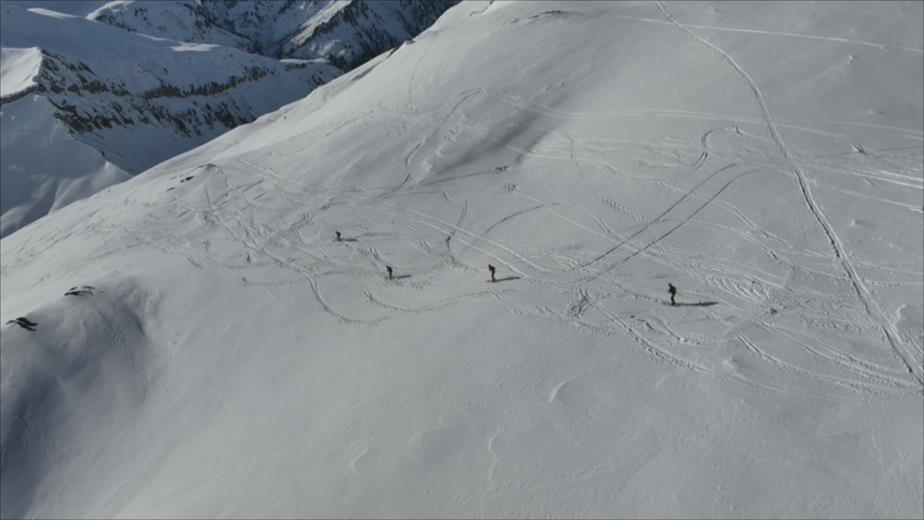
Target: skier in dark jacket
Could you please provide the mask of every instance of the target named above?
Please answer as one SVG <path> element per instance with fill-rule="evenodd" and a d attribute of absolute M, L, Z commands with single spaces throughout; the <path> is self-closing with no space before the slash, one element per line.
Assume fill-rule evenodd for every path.
<path fill-rule="evenodd" d="M 336 241 L 338 241 L 338 242 L 342 240 L 341 233 L 342 232 L 336 231 L 335 230 L 336 237 Z"/>
<path fill-rule="evenodd" d="M 676 305 L 675 300 L 675 298 L 677 291 L 676 287 L 672 285 L 673 284 L 669 282 L 668 287 L 668 291 L 670 295 L 671 303 L 672 306 Z"/>
<path fill-rule="evenodd" d="M 393 270 L 391 266 L 386 266 L 386 270 L 388 274 L 389 279 L 392 280 L 393 278 Z"/>
<path fill-rule="evenodd" d="M 494 266 L 490 264 L 489 263 L 488 268 L 491 276 L 491 280 L 492 282 L 496 282 L 495 274 L 496 270 Z"/>

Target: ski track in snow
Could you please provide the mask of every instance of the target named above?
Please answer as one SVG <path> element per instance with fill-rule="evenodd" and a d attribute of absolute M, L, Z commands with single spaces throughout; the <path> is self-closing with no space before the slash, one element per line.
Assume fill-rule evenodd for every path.
<path fill-rule="evenodd" d="M 891 347 L 897 356 L 904 364 L 909 372 L 924 389 L 924 367 L 916 366 L 912 355 L 904 351 L 904 346 L 892 322 L 887 319 L 854 267 L 841 240 L 836 233 L 814 197 L 803 172 L 782 139 L 774 123 L 761 91 L 749 74 L 726 52 L 698 35 L 674 19 L 662 2 L 656 1 L 658 7 L 671 22 L 720 55 L 743 77 L 751 89 L 765 119 L 771 135 L 799 180 L 800 190 L 810 211 L 825 233 L 835 254 L 849 277 L 857 295 L 870 315 L 877 319 Z"/>
<path fill-rule="evenodd" d="M 715 26 L 709 25 L 684 24 L 685 27 L 710 30 L 722 32 L 732 32 L 772 36 L 807 39 L 812 40 L 825 41 L 871 47 L 883 50 L 898 50 L 920 54 L 924 54 L 924 50 L 910 47 L 886 45 L 881 43 L 838 37 L 816 35 L 778 31 L 773 31 Z M 621 18 L 636 21 L 661 24 L 671 24 L 675 22 L 642 17 L 638 17 L 625 15 L 617 15 L 616 18 Z"/>
<path fill-rule="evenodd" d="M 414 235 L 389 234 L 433 260 L 432 265 L 415 267 L 413 281 L 392 284 L 399 292 L 420 291 L 432 283 L 432 276 L 446 269 L 481 270 L 465 260 L 471 252 L 485 254 L 524 282 L 572 299 L 562 312 L 540 304 L 533 309 L 515 302 L 519 291 L 515 287 L 426 298 L 425 304 L 369 284 L 370 279 L 382 279 L 384 264 L 396 262 L 383 257 L 373 241 L 361 246 L 348 241 L 335 245 L 351 252 L 347 263 L 323 244 L 332 231 L 324 231 L 308 212 L 280 230 L 253 221 L 253 214 L 231 209 L 232 200 L 222 194 L 215 200 L 212 190 L 228 191 L 226 176 L 220 169 L 204 174 L 205 209 L 183 208 L 183 212 L 205 211 L 203 218 L 220 226 L 247 250 L 244 263 L 236 266 L 212 257 L 211 262 L 236 270 L 258 268 L 268 260 L 304 280 L 322 310 L 345 325 L 373 326 L 399 316 L 424 313 L 485 298 L 502 300 L 505 308 L 517 315 L 556 319 L 594 336 L 627 335 L 656 361 L 780 391 L 801 391 L 830 398 L 855 399 L 857 393 L 868 398 L 908 394 L 909 385 L 884 366 L 845 354 L 830 346 L 814 347 L 778 326 L 751 318 L 751 325 L 784 337 L 808 351 L 819 364 L 844 375 L 830 375 L 764 351 L 742 333 L 734 338 L 747 352 L 771 367 L 842 389 L 849 394 L 781 387 L 740 374 L 728 373 L 704 349 L 710 340 L 677 332 L 661 321 L 614 314 L 606 309 L 606 300 L 622 295 L 656 304 L 661 300 L 629 290 L 617 282 L 611 272 L 640 254 L 732 297 L 719 302 L 741 313 L 749 312 L 732 302 L 738 298 L 750 305 L 761 305 L 774 293 L 786 293 L 781 280 L 755 272 L 755 266 L 737 265 L 715 256 L 707 266 L 705 255 L 664 246 L 664 240 L 680 227 L 693 223 L 726 231 L 757 247 L 782 268 L 794 268 L 781 251 L 792 253 L 799 249 L 755 224 L 744 211 L 718 197 L 740 178 L 762 170 L 780 171 L 776 165 L 744 162 L 732 156 L 688 188 L 677 188 L 666 178 L 637 178 L 680 195 L 653 217 L 643 216 L 610 197 L 594 178 L 607 172 L 623 175 L 607 163 L 607 145 L 560 133 L 561 147 L 549 142 L 541 148 L 525 149 L 499 142 L 504 147 L 531 157 L 572 162 L 576 174 L 590 184 L 600 208 L 637 223 L 631 232 L 617 230 L 599 210 L 565 202 L 536 198 L 512 184 L 509 193 L 532 204 L 514 209 L 480 231 L 464 227 L 469 203 L 451 198 L 444 189 L 440 197 L 459 206 L 458 216 L 452 221 L 391 202 L 392 198 L 417 193 L 436 182 L 446 185 L 478 176 L 505 173 L 487 170 L 412 183 L 415 153 L 438 139 L 441 130 L 460 136 L 479 129 L 453 122 L 453 114 L 471 95 L 491 95 L 506 102 L 510 100 L 485 91 L 469 91 L 447 105 L 441 117 L 438 108 L 414 116 L 386 110 L 389 117 L 420 123 L 434 115 L 433 130 L 404 157 L 405 178 L 375 195 L 353 188 L 327 189 L 296 181 L 238 155 L 237 162 L 259 178 L 240 189 L 246 202 L 255 207 L 271 192 L 294 208 L 308 200 L 324 200 L 320 212 L 344 206 L 380 215 Z M 558 219 L 613 246 L 588 261 L 546 251 L 542 256 L 556 267 L 544 266 L 534 255 L 490 237 L 502 227 L 516 223 L 538 211 L 546 211 Z M 338 303 L 325 296 L 325 277 L 345 275 L 362 280 L 351 299 L 365 302 L 369 310 L 353 317 L 337 310 Z M 712 159 L 721 160 L 727 154 L 710 143 L 717 132 L 765 142 L 736 128 L 714 127 L 702 133 L 685 172 L 689 176 L 701 171 Z M 703 209 L 713 205 L 740 220 L 745 230 L 696 218 Z M 920 188 L 916 177 L 887 172 L 856 175 Z M 597 269 L 590 268 L 623 246 L 631 249 L 622 259 Z M 701 313 L 725 327 L 738 330 L 743 324 L 725 321 L 707 308 Z M 591 294 L 589 284 L 615 285 L 617 293 Z M 793 156 L 772 129 L 773 142 L 794 167 Z M 190 264 L 202 268 L 204 259 L 191 250 L 184 254 Z M 278 283 L 241 275 L 247 284 L 274 286 Z M 314 262 L 307 265 L 283 252 L 288 247 Z M 444 238 L 443 251 L 429 245 L 434 231 Z M 830 326 L 831 318 L 825 315 L 812 326 Z M 653 154 L 662 153 L 656 144 L 639 148 Z M 726 179 L 704 194 L 714 178 Z M 594 154 L 590 159 L 578 157 L 578 149 Z M 579 222 L 590 218 L 596 229 Z M 670 216 L 690 205 L 677 219 Z M 831 240 L 836 252 L 841 251 L 835 238 Z M 305 227 L 317 230 L 306 236 Z M 272 201 L 265 209 L 278 209 Z M 558 111 L 553 117 L 570 117 Z M 574 283 L 580 283 L 574 300 Z M 684 355 L 679 349 L 695 349 Z M 817 207 L 812 198 L 805 204 Z"/>
<path fill-rule="evenodd" d="M 500 226 L 538 210 L 549 210 L 558 218 L 600 238 L 624 244 L 646 232 L 652 239 L 631 253 L 614 267 L 658 244 L 680 226 L 690 221 L 737 179 L 757 170 L 736 173 L 709 196 L 699 197 L 696 192 L 716 175 L 733 170 L 738 164 L 731 163 L 711 173 L 689 190 L 678 190 L 682 196 L 650 220 L 631 212 L 626 213 L 643 226 L 627 238 L 621 238 L 609 228 L 605 219 L 587 208 L 566 204 L 561 206 L 583 213 L 597 223 L 599 230 L 590 229 L 554 209 L 558 203 L 543 201 L 515 189 L 513 195 L 527 199 L 535 205 L 514 211 L 480 232 L 463 228 L 468 205 L 462 201 L 459 217 L 453 222 L 391 203 L 380 195 L 368 197 L 351 190 L 329 190 L 311 187 L 278 175 L 270 169 L 243 158 L 237 158 L 249 171 L 266 175 L 246 189 L 260 189 L 266 180 L 272 180 L 284 200 L 294 201 L 306 195 L 323 195 L 329 208 L 343 203 L 437 231 L 445 237 L 447 246 L 454 237 L 461 234 L 459 255 L 470 249 L 489 255 L 523 277 L 525 283 L 536 283 L 565 295 L 570 284 L 556 278 L 555 273 L 566 274 L 578 266 L 574 265 L 555 271 L 538 265 L 525 254 L 486 237 Z M 716 366 L 679 354 L 677 346 L 703 348 L 709 341 L 677 333 L 660 320 L 615 315 L 606 310 L 603 301 L 611 295 L 592 296 L 586 287 L 581 287 L 567 309 L 561 312 L 540 306 L 533 312 L 511 303 L 505 306 L 517 314 L 557 319 L 592 335 L 628 334 L 655 360 L 704 373 L 715 373 Z M 228 199 L 214 200 L 209 180 L 204 186 L 206 205 L 216 222 L 244 246 L 260 257 L 265 257 L 304 278 L 322 309 L 344 324 L 371 326 L 400 315 L 423 313 L 483 298 L 508 298 L 515 295 L 516 289 L 474 292 L 436 300 L 426 304 L 406 305 L 384 299 L 364 282 L 361 287 L 362 297 L 369 305 L 387 313 L 375 318 L 350 317 L 336 311 L 321 291 L 318 267 L 304 267 L 269 249 L 275 237 L 251 223 L 230 222 L 220 214 Z M 763 350 L 741 333 L 735 337 L 752 354 L 769 366 L 866 396 L 905 395 L 909 390 L 907 383 L 886 367 L 844 354 L 829 346 L 819 349 L 791 335 L 786 329 L 754 320 L 752 325 L 785 336 L 811 354 L 820 362 L 848 375 L 832 376 L 786 361 Z M 700 202 L 696 209 L 657 237 L 650 233 L 650 227 L 660 222 L 686 198 L 697 198 Z M 362 278 L 379 277 L 383 259 L 373 243 L 361 248 L 347 243 L 358 254 L 369 257 L 376 270 L 347 269 L 344 273 Z M 761 302 L 767 295 L 757 295 L 755 300 L 748 290 L 739 290 L 724 277 L 698 276 L 715 287 L 755 302 Z M 329 269 L 336 269 L 344 264 L 319 249 L 311 256 Z M 302 244 L 316 249 L 318 244 L 304 239 L 296 228 L 308 222 L 306 216 L 290 225 L 288 230 Z M 746 382 L 778 391 L 804 391 L 745 378 Z M 491 250 L 507 255 L 530 271 L 532 275 L 505 262 Z M 736 265 L 725 277 L 738 272 L 751 279 L 755 274 Z M 457 260 L 452 256 L 424 271 L 432 272 Z M 418 237 L 423 252 L 443 256 Z M 742 212 L 730 207 L 742 221 L 756 227 Z M 739 380 L 744 376 L 719 372 L 722 377 Z M 289 193 L 280 187 L 287 183 L 299 191 Z M 606 273 L 598 272 L 582 282 L 591 282 Z M 620 205 L 601 201 L 601 205 L 616 210 Z M 588 311 L 595 311 L 603 320 L 588 318 Z M 674 267 L 690 273 L 690 269 L 671 263 Z M 832 395 L 805 390 L 831 399 Z M 764 280 L 777 290 L 783 286 Z M 211 175 L 225 176 L 219 169 Z M 252 203 L 263 195 L 247 199 Z M 742 324 L 728 324 L 739 330 Z M 661 252 L 662 260 L 670 255 Z"/>
<path fill-rule="evenodd" d="M 465 91 L 441 105 L 424 110 L 413 107 L 413 79 L 430 50 L 427 41 L 408 82 L 406 107 L 384 106 L 324 129 L 314 138 L 325 139 L 376 119 L 390 125 L 418 125 L 430 130 L 405 150 L 402 177 L 389 185 L 363 189 L 337 183 L 338 188 L 327 188 L 294 180 L 243 155 L 232 156 L 223 167 L 197 173 L 204 205 L 173 206 L 176 215 L 195 215 L 206 225 L 216 226 L 242 248 L 239 261 L 226 254 L 227 244 L 180 244 L 165 234 L 146 239 L 150 231 L 120 226 L 138 248 L 147 243 L 162 253 L 181 256 L 197 270 L 217 266 L 236 272 L 244 285 L 275 287 L 301 281 L 324 313 L 345 326 L 374 327 L 386 321 L 457 306 L 495 302 L 508 312 L 529 319 L 553 320 L 596 338 L 626 337 L 655 362 L 774 392 L 805 394 L 826 399 L 866 401 L 920 393 L 921 375 L 911 350 L 921 346 L 912 339 L 905 346 L 900 333 L 874 300 L 856 266 L 872 267 L 851 257 L 816 200 L 801 166 L 918 191 L 924 188 L 922 178 L 893 170 L 829 162 L 824 155 L 808 155 L 791 149 L 780 137 L 779 127 L 844 142 L 850 136 L 818 126 L 869 124 L 831 121 L 775 121 L 753 79 L 732 57 L 700 36 L 672 18 L 664 4 L 657 4 L 669 21 L 727 61 L 747 83 L 761 111 L 763 119 L 722 113 L 661 109 L 639 109 L 592 113 L 562 111 L 509 93 L 482 88 Z M 820 226 L 871 323 L 856 319 L 849 307 L 814 314 L 802 300 L 831 296 L 808 288 L 793 289 L 779 273 L 798 271 L 825 283 L 835 283 L 831 273 L 794 264 L 790 256 L 812 254 L 753 221 L 748 211 L 723 199 L 722 193 L 740 180 L 760 172 L 791 174 L 798 183 L 806 206 Z M 654 117 L 720 122 L 687 139 L 619 142 L 526 126 L 546 136 L 540 143 L 526 145 L 493 137 L 482 125 L 457 117 L 463 104 L 483 96 L 520 111 L 567 121 Z M 595 207 L 539 196 L 501 177 L 517 174 L 519 170 L 475 169 L 428 178 L 423 157 L 439 153 L 436 144 L 478 134 L 520 157 L 573 165 L 573 174 L 592 190 Z M 685 296 L 714 300 L 716 307 L 678 307 L 679 323 L 667 323 L 648 310 L 664 300 L 620 280 L 622 269 L 639 256 L 699 285 Z M 602 253 L 585 250 L 531 250 L 500 236 L 544 213 L 593 241 Z M 670 243 L 675 230 L 694 225 L 728 232 L 758 250 L 777 271 Z M 493 222 L 474 224 L 468 200 L 452 198 L 453 186 L 480 176 L 496 176 L 510 197 L 528 205 L 513 205 Z M 886 363 L 798 330 L 846 330 L 869 335 L 875 323 L 917 384 Z M 521 277 L 516 283 L 483 290 L 450 292 L 432 288 L 443 273 L 484 271 L 471 257 L 487 257 L 504 271 Z M 677 195 L 664 205 L 641 212 L 607 189 L 607 176 L 618 176 Z M 350 207 L 356 218 L 357 242 L 333 243 L 325 212 Z M 437 194 L 455 209 L 445 215 L 428 214 L 396 201 L 399 196 Z M 498 428 L 486 443 L 492 461 L 480 499 L 481 514 L 496 484 L 495 473 L 499 460 L 493 445 L 503 431 Z M 298 215 L 284 224 L 256 221 L 257 210 L 284 215 L 287 208 L 300 208 Z M 918 215 L 923 211 L 913 204 L 854 192 L 855 196 L 890 204 Z M 563 389 L 579 375 L 552 384 L 547 401 L 571 408 L 561 398 Z M 878 125 L 901 138 L 924 142 L 924 133 L 913 129 Z M 706 208 L 731 215 L 740 226 L 721 224 L 706 216 Z M 887 157 L 920 147 L 887 146 L 865 152 Z M 389 283 L 382 272 L 387 263 L 412 276 Z M 402 267 L 396 243 L 424 259 Z M 758 339 L 761 334 L 783 338 L 793 351 L 778 349 Z M 654 176 L 626 170 L 623 160 L 666 173 Z M 761 362 L 762 372 L 737 370 L 740 358 Z M 710 322 L 712 332 L 688 330 L 683 321 Z M 790 167 L 784 169 L 765 153 L 774 146 Z M 286 274 L 267 279 L 260 268 L 277 265 Z M 241 186 L 228 186 L 240 169 L 252 176 Z M 767 317 L 767 305 L 782 307 L 784 321 Z M 716 144 L 725 138 L 746 146 L 735 152 Z M 778 384 L 777 372 L 805 383 L 797 385 Z M 769 139 L 747 131 L 762 125 L 769 131 Z M 27 240 L 19 251 L 26 258 L 35 247 Z M 525 296 L 524 287 L 545 297 L 541 302 Z M 227 195 L 232 188 L 242 195 L 240 203 Z M 357 282 L 355 287 L 340 287 L 346 277 Z M 288 153 L 281 147 L 276 154 L 284 160 Z M 353 458 L 353 472 L 364 453 Z"/>
<path fill-rule="evenodd" d="M 176 397 L 201 393 L 205 425 L 193 443 L 153 446 L 169 455 L 151 465 L 151 482 L 116 484 L 109 516 L 168 516 L 179 508 L 227 516 L 243 503 L 286 517 L 307 510 L 359 517 L 377 508 L 394 516 L 599 516 L 609 510 L 630 515 L 792 516 L 773 496 L 806 486 L 792 501 L 816 516 L 860 504 L 871 517 L 904 509 L 921 461 L 907 435 L 924 389 L 924 332 L 916 299 L 924 286 L 920 240 L 905 233 L 922 229 L 924 131 L 899 125 L 917 119 L 875 101 L 843 115 L 896 126 L 842 120 L 832 104 L 787 120 L 774 97 L 812 103 L 812 93 L 757 80 L 742 66 L 782 48 L 826 51 L 785 66 L 826 64 L 838 52 L 858 52 L 855 73 L 888 51 L 899 66 L 922 50 L 837 37 L 721 27 L 728 13 L 702 12 L 717 26 L 686 24 L 675 4 L 567 4 L 555 12 L 527 1 L 458 8 L 467 26 L 442 25 L 376 63 L 373 85 L 359 77 L 337 91 L 325 87 L 275 120 L 256 122 L 100 198 L 87 199 L 5 240 L 3 277 L 25 294 L 7 301 L 32 303 L 64 276 L 96 276 L 119 269 L 148 274 L 168 302 L 150 322 L 150 335 L 170 337 L 162 387 L 170 394 L 145 402 L 162 415 L 200 412 Z M 479 35 L 527 37 L 530 24 L 572 45 L 569 20 L 581 9 L 602 15 L 581 21 L 606 35 L 605 11 L 631 30 L 664 33 L 644 49 L 674 59 L 681 45 L 687 70 L 712 72 L 700 86 L 676 90 L 674 67 L 664 71 L 614 41 L 595 37 L 596 49 L 568 49 L 572 56 L 605 57 L 565 63 L 547 50 L 530 55 L 517 46 L 465 49 Z M 25 516 L 46 516 L 75 502 L 73 487 L 39 481 L 37 499 L 22 499 Z M 51 479 L 90 467 L 101 475 L 138 441 L 118 431 L 118 451 L 90 461 L 85 450 Z M 442 62 L 444 52 L 461 67 L 496 52 L 498 78 L 460 75 Z M 266 430 L 244 429 L 212 447 L 210 439 L 256 413 Z M 294 485 L 254 490 L 243 483 L 288 472 Z M 651 73 L 650 82 L 613 88 L 611 81 L 625 70 Z M 39 273 L 30 263 L 70 248 L 78 253 Z M 90 436 L 51 448 L 74 453 L 106 436 Z M 697 479 L 664 480 L 667 466 L 702 472 Z M 202 456 L 204 470 L 179 481 L 189 455 Z M 849 34 L 839 23 L 809 23 L 807 32 Z M 228 321 L 214 348 L 201 335 Z M 192 295 L 202 304 L 190 314 L 176 304 Z M 851 493 L 875 480 L 878 487 L 855 502 Z M 13 325 L 3 332 L 6 338 L 33 338 Z M 25 448 L 53 453 L 42 441 L 26 439 Z M 230 383 L 224 363 L 245 367 Z M 876 473 L 857 480 L 849 472 L 871 466 Z M 219 297 L 244 317 L 212 307 Z M 301 411 L 292 412 L 280 396 L 290 392 Z M 669 281 L 680 289 L 673 307 L 666 292 Z M 136 462 L 128 457 L 117 469 L 130 476 Z M 245 497 L 237 504 L 219 497 L 230 491 Z M 488 279 L 487 263 L 497 266 L 497 284 Z M 568 509 L 554 507 L 555 496 L 566 496 Z M 307 489 L 322 500 L 298 502 Z M 888 102 L 907 91 L 885 89 Z M 840 80 L 827 71 L 809 79 Z M 230 449 L 243 455 L 224 465 Z"/>

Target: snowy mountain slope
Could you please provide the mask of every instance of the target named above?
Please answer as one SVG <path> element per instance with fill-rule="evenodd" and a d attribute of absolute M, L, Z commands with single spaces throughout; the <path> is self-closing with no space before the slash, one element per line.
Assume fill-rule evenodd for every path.
<path fill-rule="evenodd" d="M 304 62 L 284 63 L 224 47 L 183 43 L 137 35 L 77 17 L 39 9 L 28 11 L 4 2 L 2 21 L 3 69 L 3 154 L 1 175 L 3 180 L 2 232 L 3 236 L 56 208 L 204 142 L 237 125 L 295 99 L 340 73 L 334 66 Z M 73 161 L 68 148 L 78 148 L 96 157 L 87 161 Z M 66 128 L 68 135 L 56 129 L 53 137 L 33 133 L 34 128 Z M 75 191 L 70 179 L 79 179 L 83 189 Z"/>
<path fill-rule="evenodd" d="M 0 222 L 0 234 L 5 235 L 57 209 L 130 177 L 129 173 L 108 161 L 94 148 L 74 138 L 67 127 L 56 117 L 56 108 L 42 95 L 30 95 L 12 103 L 5 104 L 0 112 L 0 149 L 2 153 L 0 179 L 0 206 L 3 210 Z"/>
<path fill-rule="evenodd" d="M 1 327 L 2 517 L 332 517 L 924 517 L 924 237 L 924 32 L 921 3 L 759 3 L 467 2 L 454 7 L 418 37 L 292 103 L 88 199 L 77 202 L 0 241 L 0 318 L 32 320 Z M 666 283 L 679 287 L 678 306 L 667 305 Z M 488 262 L 497 267 L 500 283 L 486 283 Z"/>
<path fill-rule="evenodd" d="M 207 3 L 178 1 L 137 3 L 137 2 L 107 2 L 87 15 L 87 18 L 133 32 L 182 41 L 214 44 L 237 48 L 249 52 L 256 52 L 256 47 L 246 36 L 230 31 L 216 23 Z M 213 3 L 217 8 L 222 8 L 226 4 Z M 250 2 L 242 2 L 242 7 Z"/>
<path fill-rule="evenodd" d="M 188 0 L 162 1 L 128 1 L 120 0 L 107 3 L 89 14 L 88 18 L 140 33 L 184 41 L 226 45 L 276 58 L 321 59 L 344 70 L 350 70 L 371 58 L 414 36 L 434 22 L 456 0 L 405 0 L 382 2 L 368 2 L 352 0 L 288 0 L 284 2 L 260 0 L 244 2 L 197 2 Z"/>

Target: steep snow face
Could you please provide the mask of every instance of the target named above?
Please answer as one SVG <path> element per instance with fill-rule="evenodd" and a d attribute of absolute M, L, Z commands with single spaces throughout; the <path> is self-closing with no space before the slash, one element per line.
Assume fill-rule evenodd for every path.
<path fill-rule="evenodd" d="M 347 71 L 412 37 L 433 23 L 456 0 L 406 0 L 383 2 L 369 2 L 350 0 L 288 0 L 284 2 L 261 0 L 242 2 L 197 2 L 189 0 L 165 1 L 119 1 L 108 3 L 89 14 L 88 18 L 133 31 L 177 40 L 227 45 L 277 58 L 321 59 Z"/>
<path fill-rule="evenodd" d="M 88 199 L 70 205 L 0 241 L 2 390 L 2 517 L 386 517 L 924 517 L 924 163 L 924 3 L 780 3 L 464 2 L 414 40 L 317 89 L 311 95 Z M 679 289 L 675 307 L 668 301 L 668 281 Z M 497 268 L 497 283 L 489 282 L 488 263 Z"/>
<path fill-rule="evenodd" d="M 106 25 L 43 9 L 27 11 L 4 2 L 2 21 L 3 132 L 15 137 L 3 139 L 1 174 L 5 189 L 0 216 L 4 235 L 73 199 L 68 179 L 82 178 L 85 188 L 107 185 L 126 172 L 134 174 L 200 144 L 233 127 L 298 98 L 342 72 L 328 65 L 302 61 L 285 63 L 221 46 L 184 43 L 133 34 Z M 94 161 L 73 160 L 65 141 L 97 156 Z M 43 97 L 41 102 L 16 100 L 33 92 Z M 56 129 L 51 137 L 35 134 L 35 128 Z M 101 184 L 97 179 L 104 163 L 107 181 Z M 46 118 L 47 107 L 52 105 L 54 122 Z M 42 155 L 30 156 L 23 151 L 44 150 Z M 35 144 L 23 142 L 21 137 L 28 134 Z M 62 136 L 58 130 L 66 128 L 71 136 Z M 40 102 L 42 109 L 24 108 Z M 22 148 L 8 148 L 15 142 Z"/>

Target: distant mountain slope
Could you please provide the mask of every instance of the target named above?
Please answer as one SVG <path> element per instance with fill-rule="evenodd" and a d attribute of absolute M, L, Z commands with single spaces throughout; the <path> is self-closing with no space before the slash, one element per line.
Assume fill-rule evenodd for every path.
<path fill-rule="evenodd" d="M 404 0 L 382 1 L 340 0 L 264 0 L 219 2 L 213 1 L 173 0 L 169 1 L 123 0 L 108 3 L 89 14 L 89 18 L 136 32 L 185 41 L 228 45 L 276 58 L 322 59 L 344 70 L 349 70 L 399 43 L 412 37 L 430 25 L 457 0 Z"/>
<path fill-rule="evenodd" d="M 0 518 L 924 518 L 924 14 L 922 2 L 469 2 L 454 6 L 428 30 L 298 100 L 0 239 Z M 667 283 L 680 290 L 671 306 Z"/>
<path fill-rule="evenodd" d="M 0 236 L 5 235 L 63 206 L 92 194 L 113 184 L 130 178 L 130 174 L 103 157 L 98 150 L 72 136 L 68 127 L 58 119 L 55 106 L 45 97 L 40 95 L 29 95 L 0 107 L 0 152 L 0 206 L 2 213 L 0 220 Z"/>

